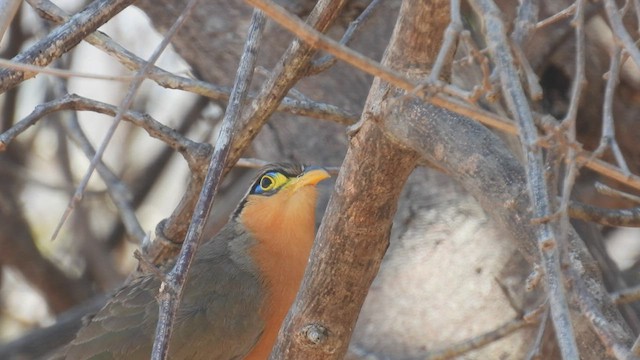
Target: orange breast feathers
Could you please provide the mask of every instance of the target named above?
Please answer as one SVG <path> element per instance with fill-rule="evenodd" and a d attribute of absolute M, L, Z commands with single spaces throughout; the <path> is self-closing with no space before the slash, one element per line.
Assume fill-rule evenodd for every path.
<path fill-rule="evenodd" d="M 266 300 L 260 312 L 266 324 L 263 335 L 246 359 L 266 359 L 270 353 L 281 325 L 298 291 L 307 264 L 310 251 L 315 235 L 315 210 L 317 194 L 315 186 L 310 185 L 297 188 L 285 188 L 270 196 L 249 195 L 241 215 L 240 220 L 257 241 L 250 251 L 250 255 L 261 274 L 266 287 Z"/>

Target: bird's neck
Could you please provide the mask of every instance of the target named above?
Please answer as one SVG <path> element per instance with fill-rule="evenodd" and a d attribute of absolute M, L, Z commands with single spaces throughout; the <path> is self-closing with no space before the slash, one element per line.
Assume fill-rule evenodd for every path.
<path fill-rule="evenodd" d="M 293 194 L 288 194 L 283 191 L 270 197 L 259 197 L 251 198 L 243 210 L 241 220 L 247 229 L 253 236 L 256 242 L 250 251 L 251 256 L 264 279 L 274 290 L 281 287 L 296 292 L 304 272 L 315 235 L 315 216 L 316 192 L 315 187 L 309 186 L 298 190 Z"/>
<path fill-rule="evenodd" d="M 270 352 L 282 323 L 297 294 L 308 260 L 315 234 L 315 217 L 316 189 L 310 186 L 298 190 L 294 195 L 281 192 L 270 197 L 249 199 L 241 215 L 241 220 L 256 240 L 255 245 L 250 249 L 250 254 L 265 284 L 266 301 L 261 311 L 265 324 L 264 334 L 246 359 L 265 359 Z"/>

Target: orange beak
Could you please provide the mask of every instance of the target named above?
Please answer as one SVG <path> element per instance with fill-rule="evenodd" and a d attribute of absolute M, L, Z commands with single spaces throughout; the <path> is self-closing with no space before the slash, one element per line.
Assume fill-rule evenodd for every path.
<path fill-rule="evenodd" d="M 285 187 L 291 187 L 291 190 L 295 192 L 301 188 L 308 185 L 316 185 L 321 181 L 331 177 L 330 176 L 329 173 L 325 170 L 321 168 L 310 168 L 298 177 L 290 181 Z"/>

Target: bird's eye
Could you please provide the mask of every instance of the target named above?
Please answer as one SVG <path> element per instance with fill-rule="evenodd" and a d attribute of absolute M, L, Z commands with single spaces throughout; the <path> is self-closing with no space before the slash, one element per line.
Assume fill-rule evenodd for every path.
<path fill-rule="evenodd" d="M 265 175 L 261 178 L 260 183 L 260 188 L 264 191 L 269 191 L 275 183 L 274 178 L 269 175 Z"/>
<path fill-rule="evenodd" d="M 282 173 L 271 171 L 261 176 L 257 182 L 254 188 L 253 193 L 257 194 L 261 194 L 269 192 L 276 190 L 280 188 L 287 183 L 290 179 Z"/>

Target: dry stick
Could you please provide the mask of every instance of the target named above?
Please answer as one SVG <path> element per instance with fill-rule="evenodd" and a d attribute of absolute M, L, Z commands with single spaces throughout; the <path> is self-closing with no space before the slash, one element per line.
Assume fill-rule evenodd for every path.
<path fill-rule="evenodd" d="M 575 181 L 578 174 L 578 166 L 576 162 L 576 150 L 571 144 L 576 144 L 576 127 L 577 117 L 582 91 L 586 83 L 584 50 L 585 46 L 584 21 L 584 4 L 583 0 L 577 0 L 575 14 L 572 24 L 575 28 L 576 45 L 575 64 L 576 68 L 575 75 L 572 86 L 569 108 L 560 126 L 568 129 L 565 133 L 570 145 L 566 149 L 565 157 L 566 169 L 563 181 L 559 211 L 561 215 L 560 224 L 560 239 L 566 239 L 569 226 L 569 218 L 567 214 L 570 198 Z M 567 245 L 567 241 L 563 241 L 563 245 Z M 564 246 L 562 250 L 567 250 Z"/>
<path fill-rule="evenodd" d="M 329 52 L 355 66 L 392 84 L 408 91 L 412 91 L 415 87 L 413 83 L 400 76 L 396 72 L 389 70 L 370 60 L 342 46 L 307 27 L 304 23 L 292 17 L 284 10 L 271 2 L 252 0 L 246 0 L 251 4 L 263 10 L 273 19 L 281 25 L 293 32 L 299 37 L 316 47 Z M 559 257 L 554 249 L 544 248 L 549 242 L 543 241 L 541 251 L 546 258 L 545 265 L 548 274 L 552 274 L 556 276 L 547 275 L 547 283 L 552 295 L 550 303 L 552 308 L 552 318 L 556 327 L 558 337 L 567 358 L 578 358 L 577 350 L 569 318 L 568 309 L 559 273 Z M 451 106 L 451 102 L 438 97 L 433 97 L 428 100 L 435 105 L 444 107 L 463 115 L 478 119 L 477 112 L 471 109 L 460 106 Z M 529 181 L 529 185 L 534 185 L 536 191 L 531 191 L 535 195 L 542 195 L 544 202 L 544 179 L 540 168 L 541 160 L 538 153 L 537 163 L 534 182 Z M 523 138 L 530 144 L 535 144 L 535 130 L 532 121 L 525 121 L 527 136 Z M 498 57 L 502 69 L 508 69 L 512 79 L 519 79 L 511 62 L 504 58 Z M 538 237 L 539 240 L 553 239 L 550 235 L 551 230 L 549 224 L 541 224 L 538 228 L 545 229 Z M 493 22 L 501 25 L 495 5 L 491 3 L 493 11 L 492 18 Z M 501 44 L 497 41 L 500 55 L 509 54 L 505 48 L 506 40 Z M 547 210 L 536 205 L 536 213 L 548 214 L 548 199 L 546 199 Z M 517 86 L 521 95 L 517 98 L 521 103 L 526 104 L 521 87 Z M 610 166 L 598 163 L 595 167 L 602 169 Z M 494 122 L 495 116 L 487 116 Z M 498 36 L 506 37 L 503 32 Z M 525 148 L 526 154 L 532 154 Z M 513 98 L 509 96 L 510 101 L 513 102 Z M 540 199 L 535 203 L 539 205 Z"/>
<path fill-rule="evenodd" d="M 138 244 L 142 244 L 146 234 L 139 222 L 131 205 L 131 196 L 126 185 L 101 161 L 97 165 L 97 170 L 101 178 L 106 185 L 110 196 L 118 211 L 118 213 L 128 233 L 137 240 Z M 94 158 L 95 152 L 90 142 L 80 127 L 76 117 L 63 123 L 70 137 L 82 151 L 88 159 Z"/>
<path fill-rule="evenodd" d="M 548 306 L 545 306 L 545 311 L 541 316 L 540 321 L 538 325 L 538 331 L 536 332 L 536 336 L 530 350 L 527 355 L 526 360 L 541 359 L 542 348 L 542 344 L 544 337 L 549 316 L 549 311 Z"/>
<path fill-rule="evenodd" d="M 511 39 L 517 44 L 521 46 L 527 42 L 532 36 L 536 26 L 539 10 L 539 5 L 538 1 L 528 0 L 520 0 L 517 10 L 517 14 L 514 20 L 514 29 L 511 35 Z"/>
<path fill-rule="evenodd" d="M 600 143 L 597 149 L 593 151 L 593 157 L 600 157 L 607 148 L 611 148 L 615 159 L 619 167 L 625 172 L 630 174 L 630 171 L 623 156 L 615 137 L 615 131 L 613 115 L 613 102 L 616 88 L 619 82 L 619 74 L 621 66 L 621 48 L 614 40 L 614 48 L 611 56 L 609 72 L 606 74 L 607 80 L 605 90 L 603 108 L 602 133 Z"/>
<path fill-rule="evenodd" d="M 604 3 L 605 11 L 613 33 L 618 39 L 625 50 L 629 54 L 636 64 L 636 66 L 640 66 L 640 50 L 636 45 L 635 41 L 627 31 L 624 25 L 615 1 L 611 0 L 605 0 Z"/>
<path fill-rule="evenodd" d="M 0 2 L 0 40 L 2 40 L 4 35 L 6 31 L 9 27 L 14 18 L 17 13 L 21 3 L 21 0 L 4 0 Z"/>
<path fill-rule="evenodd" d="M 430 73 L 427 79 L 427 84 L 434 84 L 440 80 L 440 76 L 445 64 L 451 57 L 452 52 L 455 51 L 457 40 L 460 33 L 463 29 L 462 19 L 460 13 L 460 0 L 451 0 L 450 21 L 445 31 L 444 38 L 442 44 Z"/>
<path fill-rule="evenodd" d="M 599 338 L 606 348 L 608 353 L 612 354 L 616 359 L 627 360 L 638 359 L 638 354 L 637 349 L 628 349 L 628 347 L 616 340 L 616 333 L 622 330 L 616 325 L 611 325 L 607 314 L 603 313 L 599 306 L 595 302 L 593 298 L 587 289 L 587 283 L 574 270 L 569 270 L 568 272 L 573 284 L 574 291 L 573 293 L 581 312 L 586 319 L 591 323 L 591 327 Z"/>
<path fill-rule="evenodd" d="M 535 29 L 539 10 L 539 5 L 537 1 L 527 0 L 522 0 L 517 9 L 517 15 L 514 21 L 514 29 L 510 37 L 512 41 L 512 48 L 520 65 L 520 69 L 524 72 L 527 89 L 532 100 L 541 100 L 543 96 L 543 91 L 538 78 L 529 61 L 526 57 L 522 49 L 527 43 L 532 36 Z"/>
<path fill-rule="evenodd" d="M 625 289 L 620 290 L 616 292 L 610 294 L 611 301 L 617 304 L 625 304 L 640 301 L 640 285 L 638 285 L 633 287 Z"/>
<path fill-rule="evenodd" d="M 75 204 L 81 200 L 85 189 L 90 179 L 97 164 L 102 157 L 107 147 L 123 117 L 124 113 L 128 110 L 132 103 L 136 93 L 146 76 L 151 66 L 155 63 L 169 43 L 172 37 L 186 20 L 196 4 L 198 0 L 190 0 L 186 6 L 184 11 L 167 32 L 161 43 L 157 46 L 147 63 L 144 64 L 136 74 L 130 85 L 126 94 L 118 109 L 112 124 L 105 135 L 83 178 L 78 186 L 52 236 L 52 240 L 56 238 L 60 230 L 73 209 Z"/>
<path fill-rule="evenodd" d="M 340 44 L 312 28 L 271 1 L 261 0 L 244 0 L 252 5 L 262 10 L 273 20 L 312 46 L 332 54 L 342 60 L 362 71 L 380 78 L 394 86 L 413 93 L 418 85 L 395 71 L 391 70 L 372 60 Z M 439 95 L 431 96 L 421 93 L 413 94 L 432 104 L 449 110 L 509 134 L 518 135 L 518 130 L 511 120 L 478 108 L 470 106 L 458 100 Z M 632 188 L 640 190 L 640 176 L 625 174 L 612 165 L 597 159 L 591 159 L 589 152 L 578 153 L 578 160 L 585 163 L 586 167 L 608 178 L 615 180 Z"/>
<path fill-rule="evenodd" d="M 537 138 L 537 131 L 533 121 L 533 117 L 523 90 L 508 47 L 508 41 L 498 7 L 490 0 L 476 0 L 472 1 L 481 12 L 486 31 L 485 36 L 500 76 L 504 97 L 510 110 L 516 118 L 520 132 L 520 136 L 526 160 L 525 165 L 529 195 L 532 201 L 534 218 L 548 218 L 551 214 L 551 208 L 546 187 L 544 168 L 541 149 L 536 146 Z M 546 222 L 535 225 L 536 236 L 544 270 L 552 319 L 556 332 L 556 336 L 562 355 L 564 359 L 578 359 L 579 355 L 562 278 L 558 243 L 551 224 Z"/>
<path fill-rule="evenodd" d="M 10 69 L 23 71 L 27 71 L 40 74 L 46 74 L 64 78 L 82 78 L 123 82 L 133 80 L 132 76 L 103 75 L 97 74 L 93 74 L 55 68 L 50 68 L 27 64 L 0 58 L 0 66 Z"/>
<path fill-rule="evenodd" d="M 609 209 L 598 207 L 575 201 L 571 201 L 568 206 L 567 211 L 569 216 L 573 218 L 596 223 L 603 225 L 610 226 L 640 227 L 640 207 L 636 207 L 625 209 Z"/>
<path fill-rule="evenodd" d="M 341 359 L 348 348 L 349 338 L 368 289 L 377 271 L 388 244 L 389 231 L 402 185 L 416 165 L 418 155 L 388 138 L 378 123 L 378 116 L 383 99 L 395 93 L 383 80 L 375 79 L 365 105 L 360 128 L 354 132 L 329 204 L 315 242 L 302 286 L 279 334 L 278 341 L 269 359 Z M 432 7 L 424 6 L 427 1 L 403 1 L 389 46 L 382 61 L 404 71 L 408 62 L 420 69 L 434 61 L 448 20 L 449 9 L 448 0 L 429 2 Z M 414 26 L 432 15 L 434 23 L 423 26 Z M 377 183 L 375 188 L 363 185 Z M 336 276 L 326 276 L 328 272 Z"/>
<path fill-rule="evenodd" d="M 229 89 L 198 80 L 175 75 L 154 65 L 149 71 L 148 77 L 162 87 L 187 91 L 203 96 L 216 101 L 227 101 L 229 97 Z M 332 121 L 346 125 L 354 124 L 358 116 L 332 105 L 308 101 L 300 101 L 286 97 L 278 107 L 278 111 L 288 112 L 293 114 Z M 113 57 L 129 70 L 136 71 L 146 62 L 123 47 L 101 32 L 97 31 L 88 35 L 84 40 Z M 41 16 L 58 24 L 66 21 L 69 17 L 64 11 L 48 0 L 27 0 L 31 5 Z M 114 79 L 120 79 L 120 77 L 114 77 Z"/>
<path fill-rule="evenodd" d="M 527 86 L 531 99 L 538 101 L 543 99 L 543 90 L 540 84 L 539 79 L 537 75 L 531 65 L 520 45 L 513 43 L 512 48 L 517 58 L 520 65 L 520 69 L 524 72 Z"/>
<path fill-rule="evenodd" d="M 615 197 L 631 201 L 632 202 L 640 204 L 640 197 L 622 191 L 617 189 L 612 188 L 600 182 L 596 182 L 595 185 L 596 190 L 601 194 L 613 197 Z"/>
<path fill-rule="evenodd" d="M 412 357 L 412 359 L 439 360 L 443 360 L 453 358 L 482 347 L 509 335 L 526 326 L 531 325 L 540 317 L 541 309 L 535 309 L 525 314 L 508 321 L 493 330 L 453 345 L 441 350 L 437 350 L 420 356 Z"/>
<path fill-rule="evenodd" d="M 250 110 L 243 115 L 240 121 L 240 125 L 244 131 L 235 140 L 231 151 L 229 164 L 234 164 L 255 137 L 262 126 L 276 109 L 287 93 L 304 74 L 307 69 L 312 56 L 316 53 L 316 49 L 297 40 L 294 40 L 284 54 L 272 72 L 272 76 L 263 84 L 258 95 L 251 104 Z M 325 31 L 333 22 L 345 4 L 345 0 L 325 0 L 317 3 L 307 20 L 311 25 L 321 31 Z"/>
<path fill-rule="evenodd" d="M 576 4 L 574 3 L 569 6 L 563 10 L 541 21 L 536 24 L 536 29 L 540 29 L 557 22 L 565 19 L 574 15 L 576 8 Z"/>
<path fill-rule="evenodd" d="M 45 103 L 38 105 L 33 112 L 18 122 L 12 127 L 0 135 L 0 151 L 5 150 L 6 146 L 20 134 L 36 123 L 37 121 L 54 112 L 64 110 L 87 111 L 91 111 L 112 116 L 115 116 L 118 110 L 116 106 L 89 99 L 73 94 L 67 94 L 61 98 Z M 202 155 L 209 145 L 195 142 L 183 136 L 172 128 L 162 124 L 147 114 L 138 113 L 133 111 L 128 111 L 123 114 L 123 120 L 130 122 L 142 128 L 152 137 L 160 140 L 183 155 L 190 167 L 194 167 L 207 160 Z"/>
<path fill-rule="evenodd" d="M 372 0 L 369 4 L 355 20 L 351 22 L 340 41 L 340 44 L 345 45 L 349 44 L 358 28 L 367 21 L 376 9 L 382 2 L 382 0 Z M 307 72 L 307 76 L 318 74 L 326 70 L 336 62 L 336 58 L 331 55 L 326 55 L 315 61 Z"/>
<path fill-rule="evenodd" d="M 80 12 L 71 17 L 69 21 L 53 30 L 50 34 L 13 58 L 13 61 L 40 66 L 45 66 L 68 51 L 76 45 L 85 37 L 101 26 L 122 10 L 131 4 L 135 0 L 96 0 Z M 0 74 L 0 93 L 4 92 L 25 80 L 35 76 L 35 72 L 26 72 L 7 69 L 1 69 Z"/>
<path fill-rule="evenodd" d="M 491 101 L 495 96 L 496 91 L 494 88 L 490 78 L 491 76 L 491 72 L 488 59 L 478 47 L 473 40 L 469 31 L 466 30 L 461 32 L 460 37 L 461 41 L 464 43 L 472 58 L 475 59 L 479 66 L 482 74 L 482 85 L 481 89 L 477 91 L 478 98 L 483 90 L 486 94 L 487 100 Z"/>
<path fill-rule="evenodd" d="M 253 14 L 246 41 L 234 84 L 216 144 L 196 207 L 178 258 L 174 267 L 167 275 L 160 288 L 159 299 L 159 315 L 151 358 L 155 360 L 162 360 L 168 358 L 169 343 L 173 325 L 188 272 L 202 236 L 203 230 L 224 172 L 226 163 L 234 136 L 236 123 L 241 114 L 242 106 L 246 98 L 251 81 L 266 19 L 260 11 L 256 10 Z"/>

